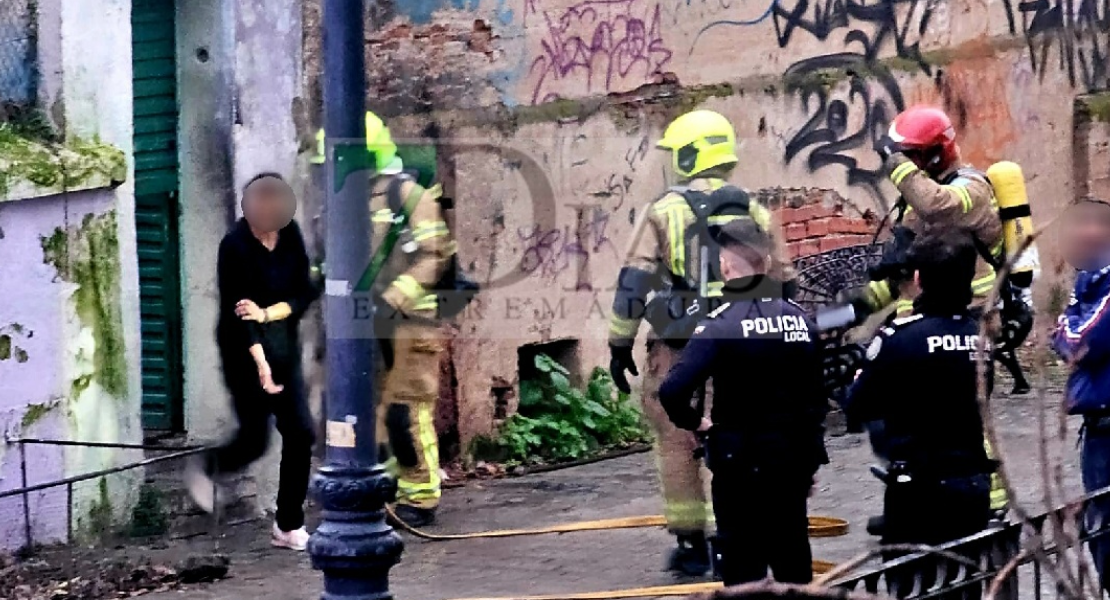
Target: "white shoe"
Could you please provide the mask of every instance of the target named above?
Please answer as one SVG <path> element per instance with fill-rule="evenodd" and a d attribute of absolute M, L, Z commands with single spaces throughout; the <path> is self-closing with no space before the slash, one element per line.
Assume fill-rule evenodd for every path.
<path fill-rule="evenodd" d="M 275 547 L 291 549 L 297 551 L 305 551 L 310 535 L 304 527 L 291 531 L 286 532 L 281 530 L 275 522 L 272 528 L 271 544 Z"/>
<path fill-rule="evenodd" d="M 188 461 L 184 477 L 186 488 L 197 506 L 205 512 L 210 513 L 214 510 L 216 495 L 215 483 L 212 478 L 205 473 L 202 459 L 194 457 Z"/>

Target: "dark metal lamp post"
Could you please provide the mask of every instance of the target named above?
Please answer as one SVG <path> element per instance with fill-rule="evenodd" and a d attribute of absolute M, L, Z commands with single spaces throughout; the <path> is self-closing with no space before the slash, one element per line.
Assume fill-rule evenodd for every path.
<path fill-rule="evenodd" d="M 313 481 L 313 488 L 323 508 L 323 521 L 307 545 L 314 567 L 324 572 L 323 600 L 389 600 L 388 573 L 402 555 L 403 542 L 385 521 L 384 505 L 395 496 L 396 484 L 377 463 L 373 379 L 375 340 L 367 299 L 356 297 L 353 287 L 369 264 L 371 243 L 370 236 L 368 152 L 365 143 L 365 115 L 364 0 L 323 0 L 324 75 L 323 93 L 325 130 L 327 134 L 326 275 L 325 323 L 327 339 L 327 460 Z"/>

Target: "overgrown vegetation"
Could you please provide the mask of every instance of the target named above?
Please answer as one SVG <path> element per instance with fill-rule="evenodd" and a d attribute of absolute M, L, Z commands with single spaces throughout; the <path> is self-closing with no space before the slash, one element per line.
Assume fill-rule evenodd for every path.
<path fill-rule="evenodd" d="M 535 357 L 536 378 L 521 381 L 519 411 L 504 422 L 495 437 L 479 440 L 474 450 L 478 458 L 516 464 L 544 462 L 559 462 L 583 458 L 605 449 L 646 441 L 647 435 L 640 414 L 627 395 L 617 391 L 608 373 L 602 368 L 594 369 L 584 390 L 573 387 L 567 369 L 548 356 L 541 354 Z"/>

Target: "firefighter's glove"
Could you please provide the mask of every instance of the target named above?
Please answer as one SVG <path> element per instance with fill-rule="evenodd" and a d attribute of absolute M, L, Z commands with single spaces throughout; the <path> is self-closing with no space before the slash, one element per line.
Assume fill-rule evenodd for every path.
<path fill-rule="evenodd" d="M 885 164 L 892 155 L 903 151 L 904 149 L 900 144 L 896 142 L 888 135 L 884 135 L 875 142 L 874 149 L 884 163 Z"/>
<path fill-rule="evenodd" d="M 610 373 L 614 383 L 618 390 L 624 393 L 630 393 L 631 389 L 630 385 L 625 374 L 626 371 L 635 376 L 639 375 L 637 367 L 634 362 L 632 355 L 632 345 L 618 345 L 610 344 L 611 357 L 610 366 Z"/>

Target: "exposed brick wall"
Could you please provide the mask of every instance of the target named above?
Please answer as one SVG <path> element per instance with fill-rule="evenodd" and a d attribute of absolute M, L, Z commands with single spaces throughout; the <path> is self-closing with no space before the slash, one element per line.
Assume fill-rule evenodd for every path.
<path fill-rule="evenodd" d="M 833 190 L 813 188 L 768 188 L 757 191 L 755 195 L 759 202 L 773 209 L 783 233 L 790 259 L 794 259 L 850 246 L 871 243 L 877 224 L 876 214 L 869 209 L 861 210 Z"/>

